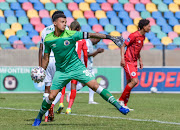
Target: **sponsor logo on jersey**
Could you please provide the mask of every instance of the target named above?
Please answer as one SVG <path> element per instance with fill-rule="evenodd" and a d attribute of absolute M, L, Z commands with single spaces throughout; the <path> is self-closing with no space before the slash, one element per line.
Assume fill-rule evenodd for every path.
<path fill-rule="evenodd" d="M 130 42 L 131 39 L 129 38 L 128 37 L 127 42 Z"/>
<path fill-rule="evenodd" d="M 65 40 L 64 43 L 65 46 L 67 46 L 71 43 L 67 40 Z"/>
<path fill-rule="evenodd" d="M 53 44 L 50 46 L 55 47 L 56 47 L 56 44 Z"/>
<path fill-rule="evenodd" d="M 142 43 L 141 42 L 139 39 L 138 43 Z"/>
<path fill-rule="evenodd" d="M 132 76 L 136 76 L 136 72 L 132 72 L 131 75 Z"/>

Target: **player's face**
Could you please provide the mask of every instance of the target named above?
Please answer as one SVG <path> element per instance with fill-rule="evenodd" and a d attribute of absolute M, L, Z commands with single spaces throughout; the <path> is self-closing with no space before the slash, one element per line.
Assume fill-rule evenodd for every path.
<path fill-rule="evenodd" d="M 144 26 L 144 28 L 145 32 L 149 32 L 151 29 L 151 27 L 149 23 L 148 25 Z"/>
<path fill-rule="evenodd" d="M 54 23 L 54 24 L 59 30 L 63 32 L 65 30 L 67 21 L 66 18 L 58 18 Z"/>

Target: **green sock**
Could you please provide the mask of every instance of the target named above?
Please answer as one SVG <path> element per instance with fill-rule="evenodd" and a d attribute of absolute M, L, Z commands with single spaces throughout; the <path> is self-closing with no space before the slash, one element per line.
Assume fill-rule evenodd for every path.
<path fill-rule="evenodd" d="M 121 107 L 121 105 L 119 104 L 111 93 L 105 89 L 103 89 L 101 93 L 100 94 L 100 95 L 103 99 L 107 101 L 113 105 L 119 110 Z"/>
<path fill-rule="evenodd" d="M 52 102 L 51 104 L 51 101 L 47 102 L 45 98 L 42 103 L 41 108 L 37 117 L 37 119 L 43 120 L 42 119 L 43 116 L 51 106 Z M 49 100 L 49 99 L 48 98 L 48 100 Z"/>

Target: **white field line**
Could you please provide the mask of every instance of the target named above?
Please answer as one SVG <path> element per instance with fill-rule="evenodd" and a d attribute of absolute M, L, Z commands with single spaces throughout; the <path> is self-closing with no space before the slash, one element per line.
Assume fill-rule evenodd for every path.
<path fill-rule="evenodd" d="M 113 119 L 117 119 L 128 120 L 132 121 L 147 122 L 151 122 L 163 124 L 169 124 L 176 125 L 180 125 L 180 123 L 176 122 L 172 122 L 164 121 L 157 120 L 143 119 L 128 118 L 120 117 L 103 116 L 89 115 L 84 114 L 71 114 L 72 116 L 76 116 L 91 117 L 102 118 Z M 0 107 L 0 109 L 11 110 L 27 111 L 38 111 L 40 110 L 30 109 L 20 109 L 12 108 L 4 107 Z M 66 114 L 64 113 L 63 113 L 61 114 Z"/>

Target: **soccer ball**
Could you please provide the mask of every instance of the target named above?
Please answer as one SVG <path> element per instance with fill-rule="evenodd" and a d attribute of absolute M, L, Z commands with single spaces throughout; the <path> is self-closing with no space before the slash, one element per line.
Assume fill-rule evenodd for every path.
<path fill-rule="evenodd" d="M 45 70 L 41 67 L 35 67 L 37 68 L 33 68 L 31 71 L 31 77 L 33 81 L 38 83 L 43 81 L 45 78 L 46 74 Z"/>
<path fill-rule="evenodd" d="M 151 87 L 150 91 L 151 89 L 151 93 L 157 93 L 157 88 L 155 87 Z"/>

